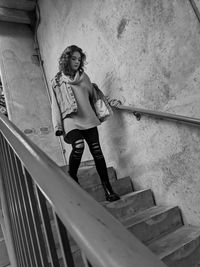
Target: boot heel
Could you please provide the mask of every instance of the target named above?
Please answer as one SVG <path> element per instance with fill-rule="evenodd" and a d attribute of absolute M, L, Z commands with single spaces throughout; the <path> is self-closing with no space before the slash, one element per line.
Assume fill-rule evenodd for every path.
<path fill-rule="evenodd" d="M 113 190 L 109 182 L 108 183 L 104 183 L 103 181 L 102 185 L 105 193 L 106 200 L 111 202 L 119 200 L 120 198 Z"/>
<path fill-rule="evenodd" d="M 120 198 L 117 194 L 113 192 L 113 194 L 107 195 L 106 198 L 107 201 L 112 202 L 119 200 Z"/>

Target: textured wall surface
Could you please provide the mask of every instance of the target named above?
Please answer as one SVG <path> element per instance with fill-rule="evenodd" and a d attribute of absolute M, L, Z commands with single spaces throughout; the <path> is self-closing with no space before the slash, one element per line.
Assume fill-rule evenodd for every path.
<path fill-rule="evenodd" d="M 41 69 L 34 57 L 35 52 L 34 49 L 33 36 L 29 26 L 24 25 L 0 22 L 0 63 L 1 75 L 9 116 L 9 117 L 14 124 L 55 161 L 59 164 L 63 159 L 59 143 L 54 134 L 51 119 L 51 114 L 50 101 L 49 101 L 42 74 Z"/>
<path fill-rule="evenodd" d="M 38 36 L 46 74 L 49 81 L 58 70 L 58 58 L 66 46 L 73 44 L 80 45 L 87 54 L 87 62 L 86 71 L 92 80 L 98 84 L 105 94 L 123 100 L 124 104 L 139 107 L 193 117 L 200 117 L 200 25 L 192 9 L 188 0 L 105 0 L 96 1 L 88 0 L 83 1 L 79 0 L 39 0 L 41 19 L 38 31 Z M 157 202 L 172 205 L 179 205 L 186 221 L 195 224 L 200 224 L 200 128 L 144 117 L 139 122 L 129 113 L 117 111 L 113 117 L 99 128 L 104 152 L 107 162 L 116 168 L 119 176 L 131 175 L 135 189 L 152 188 Z M 89 157 L 86 152 L 85 158 Z M 200 6 L 199 0 L 196 3 Z"/>

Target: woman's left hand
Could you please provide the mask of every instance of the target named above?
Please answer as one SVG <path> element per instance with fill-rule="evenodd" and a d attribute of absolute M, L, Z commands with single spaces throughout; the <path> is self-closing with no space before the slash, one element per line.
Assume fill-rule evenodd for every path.
<path fill-rule="evenodd" d="M 109 99 L 108 101 L 110 105 L 110 106 L 114 107 L 118 107 L 123 104 L 122 103 L 120 100 L 114 99 Z"/>

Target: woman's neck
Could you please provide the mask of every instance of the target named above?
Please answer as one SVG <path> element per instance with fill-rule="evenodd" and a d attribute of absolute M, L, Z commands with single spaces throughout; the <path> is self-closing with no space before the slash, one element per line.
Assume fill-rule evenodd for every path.
<path fill-rule="evenodd" d="M 70 76 L 71 79 L 75 79 L 74 78 L 76 74 L 76 71 L 71 71 L 69 76 Z"/>

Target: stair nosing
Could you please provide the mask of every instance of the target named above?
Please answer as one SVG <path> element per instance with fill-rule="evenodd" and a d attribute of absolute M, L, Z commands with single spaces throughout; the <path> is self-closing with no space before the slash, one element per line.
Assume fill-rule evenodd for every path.
<path fill-rule="evenodd" d="M 145 192 L 151 191 L 151 189 L 143 189 L 145 190 L 140 190 L 131 192 L 121 196 L 121 199 L 116 202 L 118 202 L 122 201 L 130 196 L 136 195 L 140 193 Z M 109 208 L 109 207 L 112 208 L 116 208 L 114 207 L 111 206 L 115 203 L 114 202 L 102 201 L 101 201 L 100 204 Z M 117 208 L 119 207 L 115 207 Z"/>
<path fill-rule="evenodd" d="M 99 184 L 87 186 L 85 188 L 82 184 L 81 186 L 84 190 L 88 190 L 92 188 L 98 189 L 103 187 L 102 186 L 101 181 Z M 123 179 L 128 179 L 130 181 L 131 178 L 129 177 L 131 176 L 127 176 L 119 179 L 113 180 L 115 181 L 110 181 L 110 184 L 113 185 L 119 181 Z"/>
<path fill-rule="evenodd" d="M 164 236 L 148 244 L 147 247 L 149 247 L 149 248 L 153 246 L 153 244 L 155 244 L 162 241 L 163 240 L 164 240 L 175 234 L 176 232 L 180 231 L 184 228 L 195 229 L 197 230 L 198 228 L 199 236 L 200 239 L 200 227 L 193 226 L 187 225 L 183 225 L 183 226 L 168 234 L 167 234 Z M 183 247 L 183 245 L 189 244 L 189 243 L 193 241 L 193 239 L 191 239 L 186 242 L 182 243 L 180 243 L 169 250 L 168 251 L 166 250 L 163 252 L 159 254 L 156 254 L 156 252 L 152 252 L 156 255 L 161 259 L 163 259 L 168 256 L 172 253 Z"/>
<path fill-rule="evenodd" d="M 146 221 L 152 218 L 157 215 L 161 214 L 169 210 L 174 209 L 179 209 L 179 207 L 177 206 L 160 206 L 157 205 L 153 206 L 142 211 L 140 211 L 134 215 L 121 221 L 123 223 L 121 224 L 126 224 L 126 222 L 127 222 L 133 218 L 135 218 L 140 215 L 149 212 L 149 210 L 158 210 L 154 212 L 156 213 L 150 214 L 150 216 L 139 219 L 135 221 L 135 222 L 125 226 L 126 228 L 130 228 L 130 227 L 139 223 L 142 222 Z"/>

